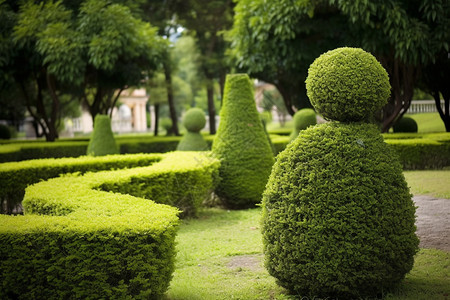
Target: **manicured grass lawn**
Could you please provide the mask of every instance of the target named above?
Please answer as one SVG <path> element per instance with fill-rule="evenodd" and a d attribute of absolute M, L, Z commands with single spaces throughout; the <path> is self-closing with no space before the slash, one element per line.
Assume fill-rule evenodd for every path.
<path fill-rule="evenodd" d="M 183 220 L 177 238 L 178 253 L 175 273 L 167 297 L 172 300 L 179 299 L 303 299 L 288 294 L 285 290 L 278 286 L 273 278 L 268 274 L 263 265 L 262 243 L 260 229 L 260 208 L 237 211 L 231 211 L 215 208 L 211 208 L 203 211 L 198 219 Z M 438 299 L 447 300 L 450 296 L 450 252 L 431 249 L 421 249 L 416 258 L 414 267 L 397 291 L 386 295 L 386 299 L 392 300 L 401 299 Z M 428 194 L 448 196 L 450 200 L 450 186 L 448 182 L 450 171 L 418 171 L 416 172 L 405 172 L 407 180 L 414 193 L 422 191 L 423 186 L 427 186 Z M 440 179 L 436 184 L 427 184 L 435 181 L 437 174 Z"/>
<path fill-rule="evenodd" d="M 408 171 L 404 172 L 405 177 L 407 182 L 411 189 L 411 193 L 425 195 L 429 195 L 440 198 L 450 199 L 450 170 L 431 170 L 427 171 Z"/>
<path fill-rule="evenodd" d="M 408 116 L 412 118 L 417 122 L 418 126 L 418 132 L 420 133 L 439 132 L 445 132 L 445 127 L 443 122 L 439 115 L 439 113 L 435 112 L 437 113 L 432 113 L 410 114 L 406 114 L 406 116 Z"/>

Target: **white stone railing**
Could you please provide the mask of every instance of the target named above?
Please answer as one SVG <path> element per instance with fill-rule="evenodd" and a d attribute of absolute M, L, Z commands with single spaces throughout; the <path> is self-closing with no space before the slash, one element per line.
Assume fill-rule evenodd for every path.
<path fill-rule="evenodd" d="M 437 110 L 436 105 L 434 100 L 413 100 L 407 112 L 408 113 L 413 114 L 422 113 L 437 112 Z M 441 108 L 444 109 L 444 102 L 445 101 L 441 100 Z"/>

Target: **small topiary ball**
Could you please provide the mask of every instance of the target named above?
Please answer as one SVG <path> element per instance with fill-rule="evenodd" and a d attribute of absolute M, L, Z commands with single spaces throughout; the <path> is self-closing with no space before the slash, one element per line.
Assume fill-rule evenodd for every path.
<path fill-rule="evenodd" d="M 396 122 L 393 127 L 393 131 L 396 133 L 402 133 L 400 132 L 407 133 L 414 133 L 418 132 L 418 127 L 417 122 L 413 119 L 409 117 L 405 116 L 404 116 Z"/>
<path fill-rule="evenodd" d="M 203 111 L 199 108 L 190 108 L 186 113 L 183 120 L 183 124 L 186 129 L 191 132 L 199 132 L 205 127 L 206 121 L 205 115 Z"/>
<path fill-rule="evenodd" d="M 325 118 L 343 122 L 356 122 L 368 120 L 372 115 L 386 103 L 390 93 L 390 87 L 388 75 L 386 71 L 376 59 L 373 55 L 361 49 L 344 47 L 329 51 L 323 54 L 312 63 L 308 71 L 308 75 L 306 82 L 307 94 L 312 104 L 318 113 L 322 114 Z"/>
<path fill-rule="evenodd" d="M 294 129 L 291 134 L 290 136 L 290 140 L 292 140 L 296 138 L 301 130 L 303 130 L 309 127 L 309 126 L 316 125 L 317 123 L 315 110 L 309 108 L 305 108 L 300 110 L 295 113 L 293 117 L 294 123 Z"/>

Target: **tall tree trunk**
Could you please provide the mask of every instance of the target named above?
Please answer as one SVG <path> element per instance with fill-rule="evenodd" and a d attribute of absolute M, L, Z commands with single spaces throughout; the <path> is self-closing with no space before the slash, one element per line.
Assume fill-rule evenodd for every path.
<path fill-rule="evenodd" d="M 445 126 L 446 132 L 450 132 L 450 94 L 442 93 L 444 98 L 444 109 L 443 111 L 441 106 L 440 99 L 440 94 L 438 90 L 434 90 L 432 94 L 435 101 L 436 107 L 442 120 L 443 121 Z"/>
<path fill-rule="evenodd" d="M 394 125 L 396 121 L 404 115 L 410 107 L 413 95 L 413 90 L 415 82 L 417 78 L 417 71 L 414 66 L 402 64 L 398 59 L 380 59 L 383 65 L 387 70 L 389 74 L 391 86 L 391 96 L 387 104 L 383 108 L 382 132 L 388 132 L 390 128 Z"/>
<path fill-rule="evenodd" d="M 56 92 L 56 86 L 55 82 L 54 77 L 47 73 L 46 79 L 47 81 L 47 85 L 52 101 L 50 117 L 47 121 L 48 132 L 47 141 L 55 141 L 56 138 L 58 138 L 58 133 L 57 126 L 60 121 L 60 103 L 59 98 Z"/>
<path fill-rule="evenodd" d="M 216 114 L 214 102 L 214 97 L 213 80 L 208 78 L 207 83 L 207 98 L 208 108 L 209 122 L 210 134 L 213 135 L 216 133 L 216 127 L 215 118 Z"/>
<path fill-rule="evenodd" d="M 177 122 L 177 117 L 174 100 L 173 91 L 172 79 L 171 68 L 168 62 L 164 62 L 164 66 L 165 80 L 166 84 L 168 101 L 169 107 L 170 117 L 172 121 L 172 130 L 171 130 L 176 136 L 180 135 Z"/>
<path fill-rule="evenodd" d="M 154 113 L 155 123 L 154 121 L 155 126 L 154 131 L 154 136 L 158 136 L 159 120 L 159 112 L 160 104 L 158 103 L 156 104 L 154 104 Z"/>

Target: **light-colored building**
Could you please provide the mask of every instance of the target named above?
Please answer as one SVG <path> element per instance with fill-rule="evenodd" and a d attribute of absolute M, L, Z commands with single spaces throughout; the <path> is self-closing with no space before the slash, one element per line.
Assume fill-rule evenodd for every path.
<path fill-rule="evenodd" d="M 147 125 L 146 104 L 148 100 L 148 96 L 145 89 L 138 89 L 130 90 L 132 89 L 123 91 L 119 99 L 120 106 L 113 109 L 112 116 L 112 129 L 114 133 L 137 132 L 143 132 L 147 131 Z M 90 133 L 93 129 L 93 123 L 92 118 L 89 112 L 83 109 L 81 116 L 77 118 L 67 119 L 65 121 L 65 130 L 64 135 L 68 136 L 72 136 L 76 133 Z"/>

